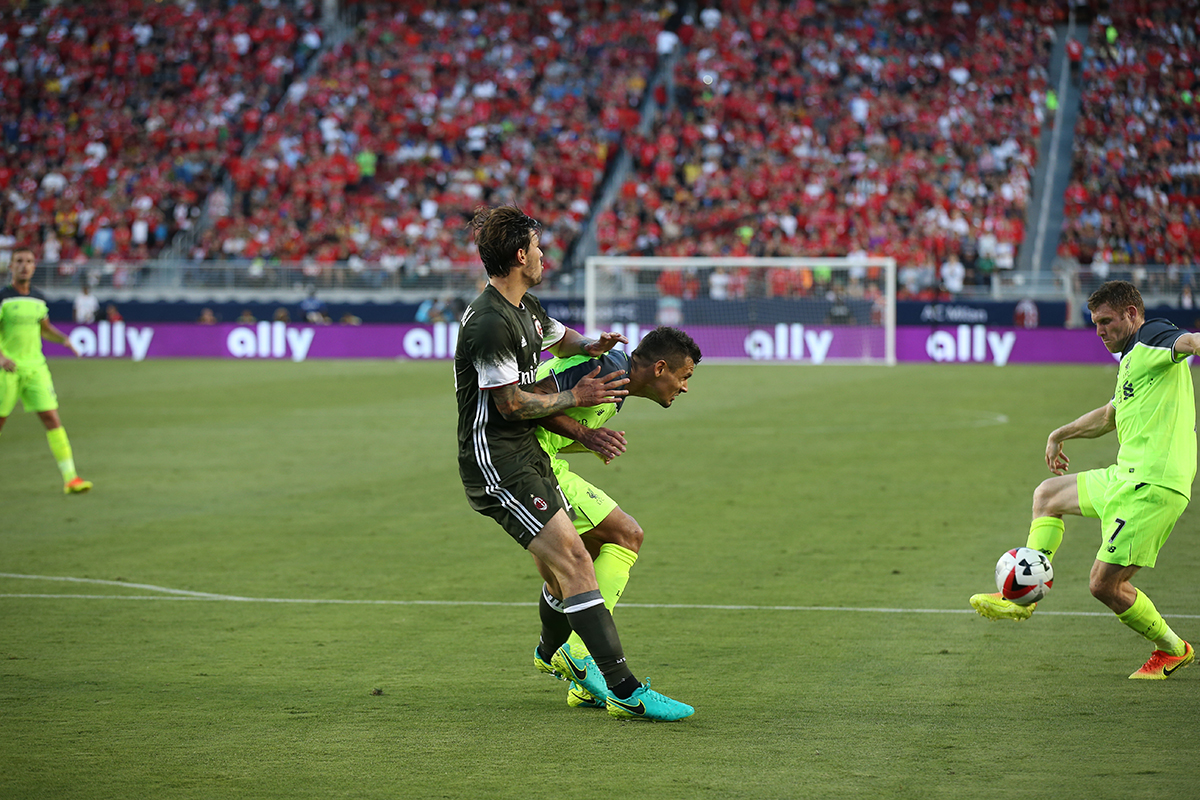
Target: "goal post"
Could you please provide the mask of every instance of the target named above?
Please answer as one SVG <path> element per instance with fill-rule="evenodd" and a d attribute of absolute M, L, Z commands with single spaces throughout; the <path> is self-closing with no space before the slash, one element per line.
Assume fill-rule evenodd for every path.
<path fill-rule="evenodd" d="M 633 344 L 656 325 L 671 325 L 687 331 L 699 345 L 707 360 L 820 364 L 824 363 L 896 364 L 896 264 L 894 258 L 858 257 L 797 258 L 739 257 L 638 257 L 590 256 L 584 262 L 584 327 L 590 336 L 609 329 L 626 335 Z"/>

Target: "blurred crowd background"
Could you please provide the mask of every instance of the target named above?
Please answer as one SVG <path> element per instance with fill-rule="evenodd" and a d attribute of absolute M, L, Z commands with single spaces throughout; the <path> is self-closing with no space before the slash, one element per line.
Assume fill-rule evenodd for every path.
<path fill-rule="evenodd" d="M 456 296 L 471 292 L 481 273 L 466 224 L 478 205 L 515 204 L 543 222 L 549 291 L 579 292 L 582 260 L 589 255 L 730 256 L 890 256 L 898 261 L 900 298 L 984 297 L 1003 286 L 1055 292 L 1126 274 L 1178 303 L 1190 303 L 1200 242 L 1200 127 L 1196 103 L 1200 0 L 1032 3 L 1004 0 L 755 0 L 648 2 L 633 0 L 524 0 L 516 2 L 134 0 L 35 2 L 1 1 L 0 15 L 0 263 L 17 244 L 35 248 L 48 286 L 122 291 L 161 283 L 179 287 L 335 292 L 341 289 Z M 737 293 L 802 296 L 814 288 L 799 272 L 753 283 L 742 270 L 722 271 L 715 290 L 709 273 L 659 285 L 662 294 Z"/>

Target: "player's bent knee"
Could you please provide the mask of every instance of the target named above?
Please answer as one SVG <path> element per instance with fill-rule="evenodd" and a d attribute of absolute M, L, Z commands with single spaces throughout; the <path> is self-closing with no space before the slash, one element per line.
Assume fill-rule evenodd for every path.
<path fill-rule="evenodd" d="M 617 508 L 598 526 L 589 533 L 593 538 L 603 543 L 612 543 L 636 553 L 640 551 L 644 538 L 644 533 L 640 526 L 634 518 Z"/>
<path fill-rule="evenodd" d="M 1059 516 L 1070 513 L 1080 514 L 1077 483 L 1076 475 L 1065 475 L 1044 480 L 1034 491 L 1033 500 L 1033 516 Z"/>
<path fill-rule="evenodd" d="M 624 548 L 636 553 L 639 552 L 644 540 L 644 533 L 642 529 L 632 517 L 628 517 L 629 526 L 622 531 L 622 541 L 617 543 Z"/>
<path fill-rule="evenodd" d="M 576 535 L 554 539 L 552 543 L 548 536 L 543 540 L 549 547 L 540 548 L 536 556 L 549 567 L 563 591 L 570 592 L 571 587 L 581 581 L 595 580 L 592 559 L 581 539 Z"/>

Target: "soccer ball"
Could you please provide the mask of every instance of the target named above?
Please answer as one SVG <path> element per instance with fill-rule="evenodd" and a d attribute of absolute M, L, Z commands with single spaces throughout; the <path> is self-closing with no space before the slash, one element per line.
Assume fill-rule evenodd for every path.
<path fill-rule="evenodd" d="M 1042 599 L 1049 591 L 1053 582 L 1053 569 L 1049 560 L 1042 552 L 1026 547 L 1017 547 L 1001 555 L 995 569 L 996 585 L 1004 598 L 1018 605 L 1029 605 Z"/>

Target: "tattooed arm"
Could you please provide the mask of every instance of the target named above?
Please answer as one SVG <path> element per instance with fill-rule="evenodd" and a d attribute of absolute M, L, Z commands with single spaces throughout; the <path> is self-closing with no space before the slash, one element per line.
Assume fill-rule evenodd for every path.
<path fill-rule="evenodd" d="M 600 377 L 598 366 L 571 389 L 553 394 L 544 394 L 537 391 L 526 391 L 514 383 L 490 389 L 497 408 L 505 419 L 512 421 L 519 420 L 537 419 L 571 407 L 599 405 L 605 403 L 614 403 L 629 393 L 623 388 L 628 382 L 623 372 L 619 370 Z"/>

